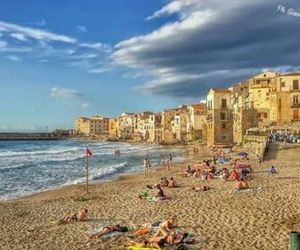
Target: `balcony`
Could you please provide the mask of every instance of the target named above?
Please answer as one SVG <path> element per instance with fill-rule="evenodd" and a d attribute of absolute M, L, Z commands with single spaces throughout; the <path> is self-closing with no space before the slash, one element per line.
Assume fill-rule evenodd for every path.
<path fill-rule="evenodd" d="M 300 103 L 291 103 L 291 108 L 300 108 Z"/>

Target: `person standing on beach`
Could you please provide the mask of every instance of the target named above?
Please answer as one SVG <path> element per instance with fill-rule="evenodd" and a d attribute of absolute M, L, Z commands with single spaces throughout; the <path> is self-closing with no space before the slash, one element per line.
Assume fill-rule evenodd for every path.
<path fill-rule="evenodd" d="M 144 159 L 144 171 L 147 176 L 148 173 L 148 160 L 146 156 Z"/>
<path fill-rule="evenodd" d="M 170 171 L 171 170 L 172 162 L 172 155 L 170 152 L 167 166 L 167 170 Z"/>
<path fill-rule="evenodd" d="M 166 160 L 165 156 L 164 156 L 162 161 L 163 167 L 164 169 L 166 166 Z"/>
<path fill-rule="evenodd" d="M 147 159 L 147 164 L 148 172 L 151 167 L 151 164 L 149 159 Z"/>

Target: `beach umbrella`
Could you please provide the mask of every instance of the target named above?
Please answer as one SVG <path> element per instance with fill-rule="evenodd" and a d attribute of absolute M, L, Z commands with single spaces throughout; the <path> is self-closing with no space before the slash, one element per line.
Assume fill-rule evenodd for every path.
<path fill-rule="evenodd" d="M 246 152 L 242 152 L 244 151 L 240 152 L 236 155 L 243 157 L 247 157 L 248 155 L 248 153 Z"/>

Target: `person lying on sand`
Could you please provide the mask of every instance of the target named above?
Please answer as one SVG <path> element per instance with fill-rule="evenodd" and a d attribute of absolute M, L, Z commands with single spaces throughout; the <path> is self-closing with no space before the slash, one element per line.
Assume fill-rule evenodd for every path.
<path fill-rule="evenodd" d="M 236 185 L 236 190 L 241 190 L 250 188 L 249 187 L 249 186 L 246 180 L 242 178 L 241 178 Z"/>
<path fill-rule="evenodd" d="M 169 234 L 165 239 L 166 243 L 172 245 L 178 245 L 184 243 L 192 244 L 194 243 L 194 239 L 185 239 L 188 237 L 188 233 L 186 233 L 173 231 L 169 233 Z"/>
<path fill-rule="evenodd" d="M 89 235 L 89 240 L 92 240 L 97 239 L 103 236 L 113 232 L 128 232 L 128 228 L 124 226 L 121 226 L 117 224 L 118 225 L 108 225 L 103 227 L 98 231 L 100 232 L 95 233 L 90 236 Z"/>
<path fill-rule="evenodd" d="M 174 188 L 179 187 L 179 186 L 176 180 L 172 177 L 171 176 L 170 181 L 167 187 L 170 188 Z"/>
<path fill-rule="evenodd" d="M 222 173 L 222 177 L 225 181 L 226 180 L 230 177 L 229 170 L 227 168 L 223 168 Z"/>
<path fill-rule="evenodd" d="M 207 191 L 211 189 L 209 186 L 203 186 L 201 187 L 193 187 L 192 190 L 199 191 Z"/>
<path fill-rule="evenodd" d="M 160 236 L 160 235 L 164 237 L 167 237 L 172 231 L 175 226 L 175 218 L 173 215 L 171 218 L 161 223 L 160 226 L 159 230 L 156 234 L 155 236 Z"/>
<path fill-rule="evenodd" d="M 162 187 L 167 187 L 169 184 L 169 182 L 166 177 L 162 177 L 160 181 L 160 184 L 158 184 Z"/>
<path fill-rule="evenodd" d="M 274 174 L 278 173 L 277 172 L 276 168 L 274 167 L 276 166 L 271 166 L 270 170 L 269 168 L 269 173 Z"/>
<path fill-rule="evenodd" d="M 129 246 L 133 246 L 141 248 L 148 248 L 146 247 L 162 250 L 166 242 L 164 238 L 165 237 L 151 237 L 147 239 L 145 239 L 143 238 L 139 240 L 134 241 L 130 241 L 125 245 Z"/>
<path fill-rule="evenodd" d="M 71 212 L 68 212 L 66 216 L 63 219 L 64 222 L 69 223 L 75 221 L 83 221 L 87 219 L 87 215 L 88 211 L 86 208 L 83 208 L 79 210 L 76 214 L 72 214 Z"/>
<path fill-rule="evenodd" d="M 187 165 L 186 169 L 184 170 L 183 175 L 185 177 L 193 176 L 193 174 L 197 171 L 193 169 L 192 169 L 190 165 Z"/>
<path fill-rule="evenodd" d="M 230 175 L 229 178 L 229 180 L 238 180 L 239 178 L 239 173 L 234 169 Z"/>

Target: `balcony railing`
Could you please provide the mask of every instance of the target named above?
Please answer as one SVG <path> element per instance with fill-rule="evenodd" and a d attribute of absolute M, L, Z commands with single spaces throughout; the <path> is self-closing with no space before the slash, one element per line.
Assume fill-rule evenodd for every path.
<path fill-rule="evenodd" d="M 291 108 L 300 108 L 300 103 L 291 103 Z"/>

